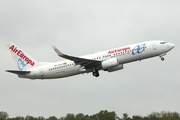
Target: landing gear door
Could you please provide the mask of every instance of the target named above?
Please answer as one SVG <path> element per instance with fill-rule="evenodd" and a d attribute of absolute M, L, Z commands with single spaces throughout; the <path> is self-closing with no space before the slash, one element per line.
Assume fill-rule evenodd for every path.
<path fill-rule="evenodd" d="M 158 49 L 156 47 L 156 43 L 154 41 L 152 44 L 152 49 L 154 50 Z"/>

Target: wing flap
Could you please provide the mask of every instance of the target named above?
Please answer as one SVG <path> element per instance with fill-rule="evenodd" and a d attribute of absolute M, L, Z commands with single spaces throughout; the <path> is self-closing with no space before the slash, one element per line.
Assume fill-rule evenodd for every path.
<path fill-rule="evenodd" d="M 6 72 L 8 72 L 19 75 L 24 75 L 30 73 L 32 71 L 23 71 L 11 70 L 6 70 Z"/>

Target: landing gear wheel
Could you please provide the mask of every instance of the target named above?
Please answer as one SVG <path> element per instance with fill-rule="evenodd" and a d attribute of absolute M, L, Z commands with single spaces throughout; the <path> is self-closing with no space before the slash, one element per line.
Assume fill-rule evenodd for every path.
<path fill-rule="evenodd" d="M 92 74 L 94 75 L 92 76 L 99 77 L 99 72 L 96 68 L 95 70 L 93 70 Z"/>
<path fill-rule="evenodd" d="M 161 57 L 161 60 L 164 61 L 165 60 L 164 57 Z"/>

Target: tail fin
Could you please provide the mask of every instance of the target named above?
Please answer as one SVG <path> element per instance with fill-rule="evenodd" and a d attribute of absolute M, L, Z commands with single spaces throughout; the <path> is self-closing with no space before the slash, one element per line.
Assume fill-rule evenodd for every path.
<path fill-rule="evenodd" d="M 29 69 L 31 69 L 35 67 L 39 66 L 37 61 L 30 56 L 24 51 L 14 44 L 12 43 L 8 44 L 7 45 L 11 54 L 14 59 L 16 64 L 17 64 L 18 69 L 21 71 L 25 71 Z"/>

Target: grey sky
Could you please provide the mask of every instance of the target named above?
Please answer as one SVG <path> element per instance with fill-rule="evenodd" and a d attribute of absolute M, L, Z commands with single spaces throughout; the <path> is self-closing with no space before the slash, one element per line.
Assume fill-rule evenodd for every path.
<path fill-rule="evenodd" d="M 42 0 L 37 1 L 35 0 L 28 1 L 18 0 L 14 1 L 2 0 L 0 2 L 0 50 L 1 56 L 0 97 L 0 111 L 7 111 L 10 117 L 31 115 L 48 117 L 54 115 L 57 117 L 64 116 L 68 113 L 82 113 L 91 115 L 103 110 L 115 111 L 120 118 L 126 112 L 130 115 L 147 115 L 154 111 L 173 111 L 180 112 L 180 82 L 179 75 L 180 67 L 179 60 L 180 62 L 179 50 L 180 38 L 179 34 L 180 28 L 180 0 L 169 0 L 150 1 L 138 0 L 134 1 L 126 0 L 113 1 L 101 0 L 97 1 L 93 0 L 85 1 L 60 1 L 56 0 L 52 1 Z M 100 78 L 94 78 L 91 74 L 81 75 L 61 79 L 40 81 L 42 80 L 33 81 L 26 79 L 20 79 L 15 75 L 5 72 L 6 69 L 18 69 L 12 58 L 5 43 L 13 42 L 37 60 L 40 61 L 55 62 L 61 60 L 53 50 L 51 46 L 54 45 L 65 53 L 77 56 L 83 55 L 121 46 L 156 39 L 161 39 L 175 44 L 176 46 L 166 57 L 163 63 L 158 57 L 139 62 L 131 63 L 124 66 L 124 70 L 111 73 L 100 71 Z"/>

